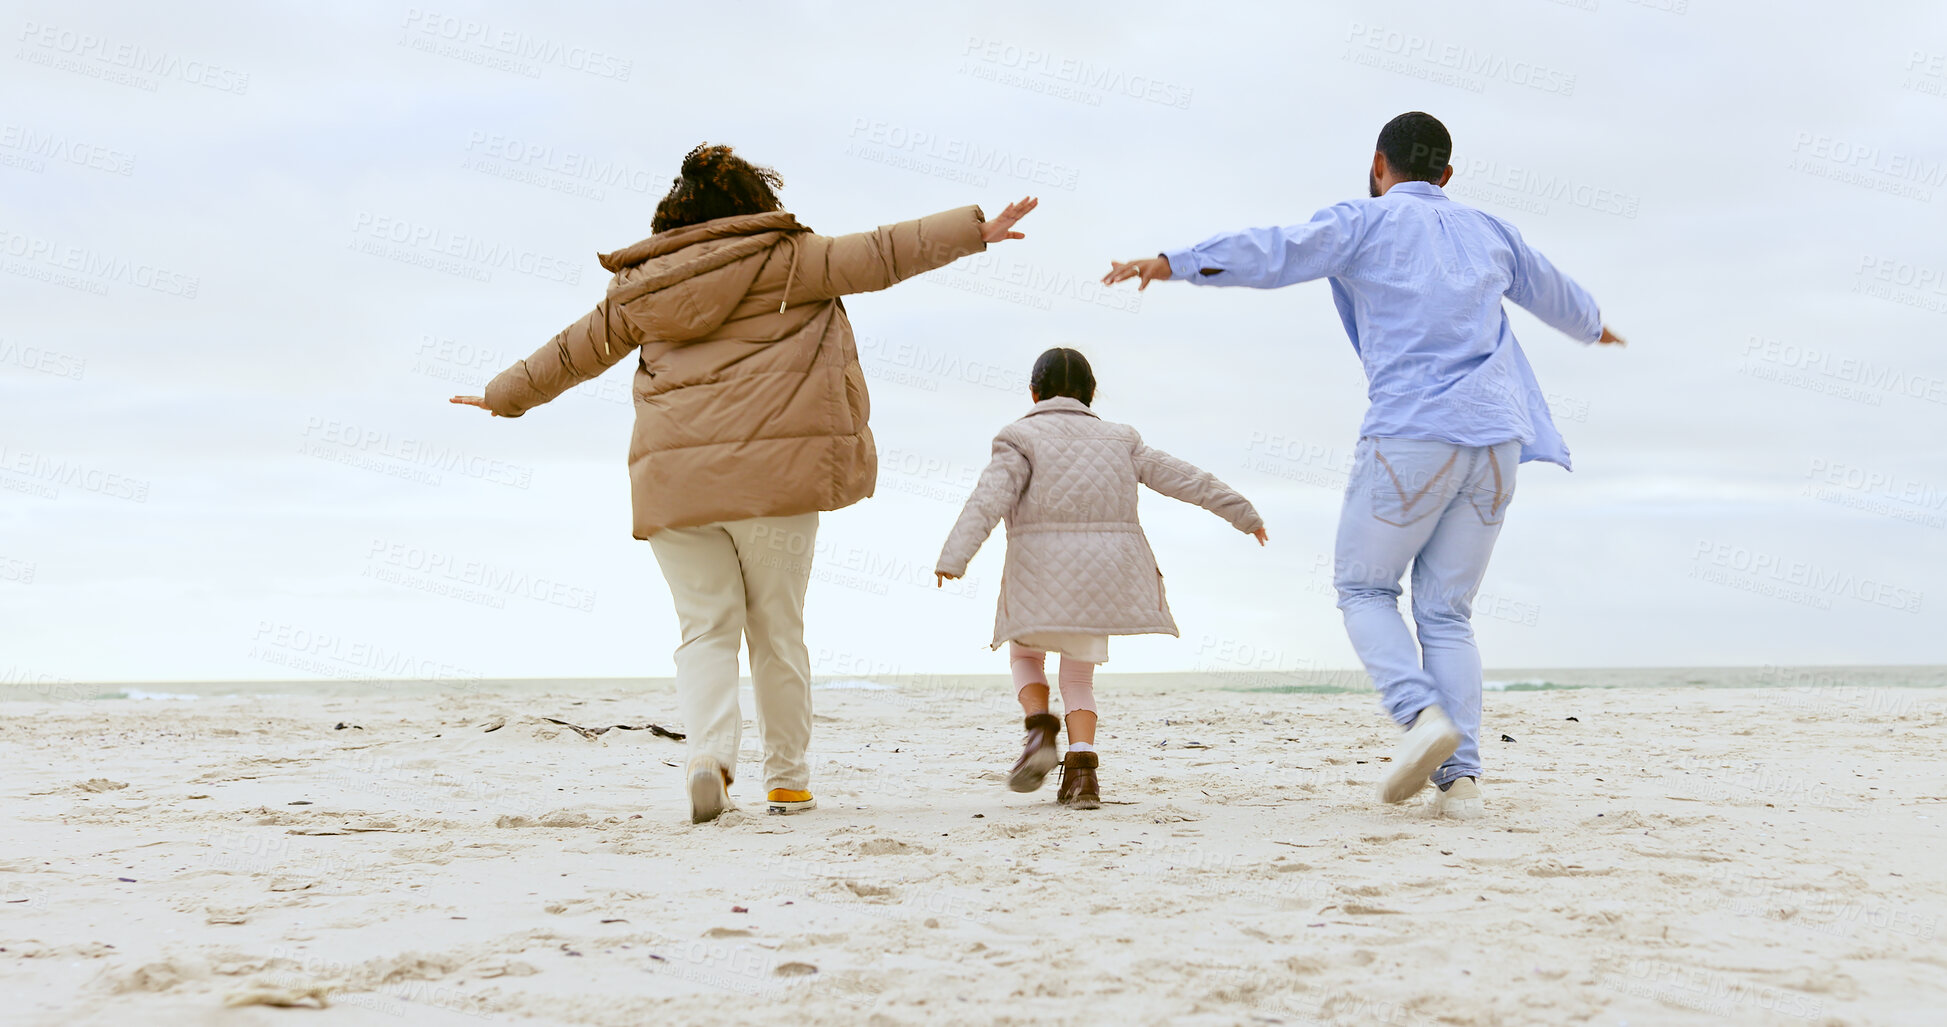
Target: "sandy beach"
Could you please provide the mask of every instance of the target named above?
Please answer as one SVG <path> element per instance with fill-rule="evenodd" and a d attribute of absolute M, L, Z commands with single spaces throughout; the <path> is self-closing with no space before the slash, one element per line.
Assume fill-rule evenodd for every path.
<path fill-rule="evenodd" d="M 682 746 L 644 730 L 574 731 L 617 724 L 678 726 L 667 690 L 548 695 L 218 696 L 184 700 L 4 703 L 0 740 L 7 767 L 0 879 L 0 1021 L 39 1024 L 457 1024 L 487 1022 L 586 1024 L 1506 1024 L 1937 1023 L 1947 975 L 1943 706 L 1938 691 L 1890 690 L 1874 703 L 1780 690 L 1574 689 L 1491 694 L 1483 742 L 1489 815 L 1471 823 L 1430 819 L 1417 803 L 1382 809 L 1369 796 L 1392 740 L 1369 695 L 1201 691 L 1122 693 L 1104 679 L 1103 810 L 1075 812 L 999 784 L 1018 743 L 1018 719 L 1001 688 L 819 691 L 814 813 L 765 816 L 753 762 L 732 790 L 744 810 L 692 827 L 678 787 Z"/>

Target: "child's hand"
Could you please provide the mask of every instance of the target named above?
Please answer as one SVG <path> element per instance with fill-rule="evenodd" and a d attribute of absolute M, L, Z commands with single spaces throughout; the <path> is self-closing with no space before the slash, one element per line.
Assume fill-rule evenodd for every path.
<path fill-rule="evenodd" d="M 1261 547 L 1267 544 L 1268 540 L 1268 532 L 1262 527 L 1252 532 L 1253 535 L 1259 543 Z"/>
<path fill-rule="evenodd" d="M 936 572 L 936 588 L 943 588 L 944 580 L 956 580 L 960 578 L 960 575 L 941 572 Z"/>

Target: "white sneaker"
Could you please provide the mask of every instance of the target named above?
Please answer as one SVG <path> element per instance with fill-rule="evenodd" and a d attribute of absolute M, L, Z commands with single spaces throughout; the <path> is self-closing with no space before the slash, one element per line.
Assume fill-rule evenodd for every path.
<path fill-rule="evenodd" d="M 718 760 L 708 757 L 699 757 L 690 761 L 688 768 L 688 793 L 693 824 L 716 820 L 731 805 L 727 789 L 727 776 Z"/>
<path fill-rule="evenodd" d="M 1475 819 L 1484 815 L 1484 803 L 1482 794 L 1475 779 L 1471 777 L 1463 777 L 1455 780 L 1443 791 L 1436 787 L 1428 804 L 1428 810 L 1433 816 L 1467 820 Z"/>
<path fill-rule="evenodd" d="M 1403 735 L 1390 771 L 1380 784 L 1379 799 L 1386 803 L 1402 802 L 1416 794 L 1429 783 L 1429 777 L 1456 749 L 1461 739 L 1460 733 L 1436 704 L 1421 710 L 1414 724 Z"/>

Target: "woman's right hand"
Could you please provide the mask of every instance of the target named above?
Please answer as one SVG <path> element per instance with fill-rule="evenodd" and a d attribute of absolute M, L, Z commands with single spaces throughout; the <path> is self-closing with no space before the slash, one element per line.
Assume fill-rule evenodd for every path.
<path fill-rule="evenodd" d="M 1038 207 L 1038 197 L 1025 197 L 1007 206 L 998 216 L 983 223 L 981 227 L 981 237 L 985 243 L 991 244 L 1006 240 L 1024 238 L 1024 234 L 1012 231 L 1014 224 Z"/>
<path fill-rule="evenodd" d="M 494 416 L 500 416 L 489 407 L 484 397 L 474 396 L 462 396 L 456 395 L 448 401 L 452 404 L 467 405 L 476 407 L 486 410 Z"/>
<path fill-rule="evenodd" d="M 1267 530 L 1261 527 L 1255 530 L 1252 534 L 1259 543 L 1261 547 L 1267 544 L 1268 540 L 1268 535 Z"/>

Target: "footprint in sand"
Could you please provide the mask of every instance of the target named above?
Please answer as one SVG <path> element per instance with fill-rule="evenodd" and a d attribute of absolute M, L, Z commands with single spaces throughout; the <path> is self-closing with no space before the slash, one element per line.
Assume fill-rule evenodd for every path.
<path fill-rule="evenodd" d="M 1529 867 L 1526 872 L 1530 876 L 1547 878 L 1560 877 L 1603 876 L 1612 873 L 1611 868 L 1591 869 L 1576 865 L 1568 865 L 1552 859 L 1545 859 Z"/>
<path fill-rule="evenodd" d="M 500 815 L 495 822 L 496 828 L 523 828 L 532 827 L 571 828 L 586 827 L 593 824 L 593 819 L 586 813 L 570 811 L 554 811 L 542 814 L 539 818 L 522 815 Z"/>
<path fill-rule="evenodd" d="M 931 854 L 934 850 L 893 838 L 881 837 L 874 837 L 861 844 L 857 850 L 860 855 L 890 855 Z"/>
<path fill-rule="evenodd" d="M 500 977 L 524 977 L 537 975 L 541 971 L 531 964 L 517 960 L 492 960 L 475 966 L 469 973 L 484 980 Z"/>
<path fill-rule="evenodd" d="M 895 891 L 892 887 L 872 884 L 851 880 L 846 880 L 843 886 L 853 894 L 862 898 L 889 898 L 895 895 Z"/>
<path fill-rule="evenodd" d="M 118 993 L 143 992 L 166 992 L 187 981 L 205 976 L 204 969 L 191 963 L 166 960 L 145 964 L 132 971 L 112 978 L 111 989 Z"/>

